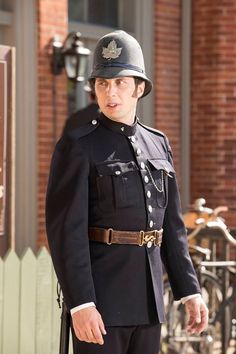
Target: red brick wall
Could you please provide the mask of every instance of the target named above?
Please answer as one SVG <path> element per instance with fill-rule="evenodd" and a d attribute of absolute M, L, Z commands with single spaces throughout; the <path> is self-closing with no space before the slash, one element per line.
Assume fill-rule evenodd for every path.
<path fill-rule="evenodd" d="M 221 1 L 200 0 L 193 1 L 192 56 L 192 131 L 191 138 L 192 142 L 191 161 L 192 165 L 191 172 L 191 194 L 192 200 L 201 196 L 205 197 L 209 206 L 227 205 L 230 211 L 224 215 L 229 226 L 235 229 L 236 225 L 236 110 L 236 28 L 235 20 L 236 16 L 236 2 L 227 0 Z"/>
<path fill-rule="evenodd" d="M 158 0 L 154 2 L 155 10 L 154 26 L 155 30 L 154 36 L 155 40 L 155 59 L 154 57 L 155 69 L 154 98 L 155 102 L 155 120 L 157 128 L 167 134 L 173 150 L 176 170 L 179 176 L 180 160 L 180 64 L 181 24 L 181 4 L 180 0 Z"/>
<path fill-rule="evenodd" d="M 192 49 L 192 105 L 191 124 L 192 128 L 191 139 L 192 143 L 191 158 L 191 201 L 200 196 L 205 197 L 209 206 L 214 207 L 220 204 L 225 204 L 230 207 L 230 211 L 225 218 L 231 227 L 236 227 L 236 181 L 235 177 L 236 169 L 236 120 L 234 116 L 236 112 L 236 63 L 235 59 L 236 45 L 236 27 L 234 21 L 236 14 L 236 2 L 227 0 L 220 2 L 208 0 L 197 0 L 192 2 L 193 6 Z M 65 75 L 53 77 L 50 70 L 50 41 L 54 34 L 59 34 L 64 39 L 68 31 L 67 18 L 67 0 L 38 0 L 38 7 L 38 162 L 38 218 L 39 222 L 38 235 L 38 245 L 45 244 L 44 202 L 51 154 L 55 143 L 54 125 L 55 115 L 57 120 L 56 136 L 60 135 L 61 128 L 67 114 L 67 85 Z M 181 45 L 181 0 L 155 0 L 154 5 L 154 26 L 155 30 L 154 57 L 155 76 L 154 85 L 155 117 L 156 127 L 168 135 L 174 153 L 175 163 L 178 176 L 180 172 L 180 150 L 181 146 L 180 135 L 180 79 L 181 65 L 180 61 Z"/>
<path fill-rule="evenodd" d="M 67 4 L 67 0 L 38 0 L 38 105 L 39 109 L 38 116 L 38 155 L 39 167 L 38 176 L 38 246 L 44 245 L 46 240 L 44 212 L 45 207 L 44 202 L 51 155 L 55 143 L 54 122 L 56 114 L 57 123 L 56 136 L 60 135 L 61 128 L 64 122 L 67 112 L 66 79 L 64 74 L 56 78 L 51 74 L 50 63 L 50 41 L 55 34 L 59 34 L 64 39 L 68 31 Z M 180 93 L 179 89 L 180 83 L 180 0 L 161 0 L 155 1 L 155 63 L 156 61 L 155 74 L 156 78 L 155 83 L 155 108 L 156 124 L 157 128 L 165 132 L 169 138 L 174 152 L 176 168 L 179 170 L 180 149 L 180 108 L 179 104 L 180 100 Z M 56 99 L 54 94 L 56 90 Z"/>
<path fill-rule="evenodd" d="M 51 54 L 50 51 L 50 44 L 52 37 L 56 34 L 60 35 L 63 41 L 68 32 L 67 15 L 67 0 L 39 0 L 38 3 L 38 246 L 45 245 L 46 242 L 44 210 L 45 195 L 51 156 L 56 139 L 60 134 L 61 128 L 67 114 L 67 81 L 65 75 L 55 77 L 51 74 L 50 61 Z"/>

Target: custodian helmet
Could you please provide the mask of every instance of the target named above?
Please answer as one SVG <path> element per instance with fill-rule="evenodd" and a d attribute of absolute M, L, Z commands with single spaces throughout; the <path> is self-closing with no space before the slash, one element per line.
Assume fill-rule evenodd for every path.
<path fill-rule="evenodd" d="M 105 78 L 112 78 L 124 76 L 131 76 L 140 78 L 145 81 L 145 89 L 142 97 L 147 95 L 152 90 L 152 83 L 146 75 L 143 54 L 140 46 L 136 39 L 124 31 L 119 30 L 110 33 L 102 37 L 98 42 L 94 51 L 93 70 L 89 78 L 89 82 L 98 77 Z"/>

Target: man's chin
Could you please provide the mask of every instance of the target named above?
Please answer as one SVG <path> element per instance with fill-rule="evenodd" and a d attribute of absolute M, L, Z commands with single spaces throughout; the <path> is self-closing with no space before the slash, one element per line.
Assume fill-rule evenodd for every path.
<path fill-rule="evenodd" d="M 111 120 L 119 122 L 122 121 L 122 116 L 121 116 L 118 114 L 113 113 L 108 111 L 104 112 L 103 112 L 107 118 L 111 119 Z"/>

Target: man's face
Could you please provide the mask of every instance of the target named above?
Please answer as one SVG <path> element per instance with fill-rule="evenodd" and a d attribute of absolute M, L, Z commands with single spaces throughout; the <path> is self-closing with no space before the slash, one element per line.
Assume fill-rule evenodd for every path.
<path fill-rule="evenodd" d="M 97 99 L 98 104 L 102 112 L 109 118 L 115 121 L 120 122 L 127 124 L 132 124 L 136 113 L 136 107 L 138 99 L 142 96 L 145 87 L 145 83 L 143 82 L 136 86 L 135 81 L 133 77 L 119 77 L 115 78 L 109 79 L 100 78 L 96 78 L 95 83 L 95 91 Z"/>

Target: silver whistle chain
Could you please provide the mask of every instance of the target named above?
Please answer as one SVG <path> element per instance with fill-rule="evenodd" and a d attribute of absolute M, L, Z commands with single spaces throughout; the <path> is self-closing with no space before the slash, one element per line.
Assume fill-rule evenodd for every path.
<path fill-rule="evenodd" d="M 164 191 L 164 179 L 163 170 L 161 170 L 161 189 L 159 189 L 154 180 L 150 170 L 148 166 L 146 165 L 145 167 L 153 184 L 156 190 L 161 193 Z"/>

